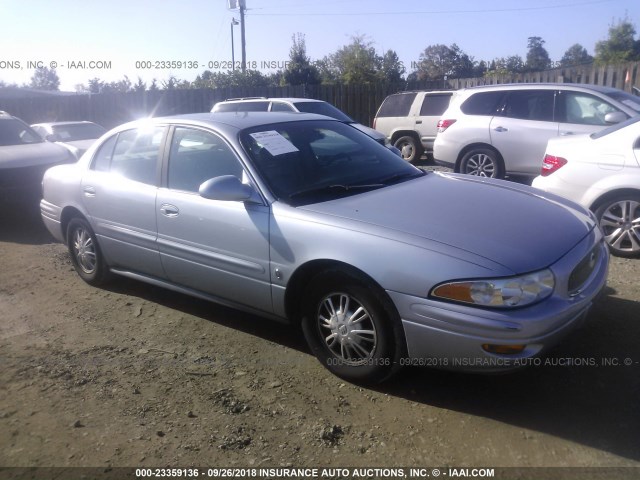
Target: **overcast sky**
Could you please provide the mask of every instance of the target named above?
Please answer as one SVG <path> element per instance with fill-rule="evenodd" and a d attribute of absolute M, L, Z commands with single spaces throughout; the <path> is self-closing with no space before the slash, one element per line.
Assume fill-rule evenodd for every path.
<path fill-rule="evenodd" d="M 247 60 L 264 73 L 272 73 L 283 67 L 288 58 L 292 35 L 299 32 L 305 35 L 308 55 L 316 61 L 351 42 L 352 35 L 364 35 L 380 54 L 389 49 L 395 50 L 409 72 L 423 50 L 433 44 L 457 45 L 477 61 L 513 55 L 526 56 L 528 36 L 542 37 L 552 60 L 557 61 L 571 45 L 581 43 L 592 55 L 597 41 L 606 39 L 611 25 L 626 17 L 640 30 L 640 0 L 459 0 L 452 2 L 425 0 L 247 0 L 246 27 Z M 56 65 L 62 89 L 73 91 L 75 85 L 96 77 L 106 81 L 120 80 L 126 74 L 134 83 L 139 76 L 149 83 L 153 77 L 161 81 L 172 75 L 192 81 L 203 70 L 226 71 L 231 59 L 231 22 L 233 17 L 239 19 L 238 11 L 228 10 L 228 0 L 55 0 L 0 0 L 0 80 L 9 83 L 28 83 L 33 73 L 33 65 Z M 236 60 L 240 61 L 240 26 L 234 27 Z"/>

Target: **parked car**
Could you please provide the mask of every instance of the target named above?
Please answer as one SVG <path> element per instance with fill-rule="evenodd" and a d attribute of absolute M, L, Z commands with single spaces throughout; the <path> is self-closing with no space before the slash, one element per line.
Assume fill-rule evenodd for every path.
<path fill-rule="evenodd" d="M 98 285 L 114 273 L 293 324 L 300 324 L 311 350 L 328 370 L 353 382 L 383 381 L 404 364 L 415 363 L 450 368 L 509 369 L 549 348 L 581 322 L 606 281 L 609 254 L 592 214 L 572 202 L 552 196 L 551 201 L 531 187 L 452 174 L 427 173 L 404 161 L 363 133 L 343 123 L 317 114 L 249 113 L 196 114 L 144 120 L 120 126 L 101 138 L 76 164 L 48 169 L 43 182 L 42 220 L 55 238 L 67 244 L 75 270 L 89 284 Z"/>
<path fill-rule="evenodd" d="M 93 144 L 93 142 L 106 132 L 105 128 L 95 123 L 87 121 L 66 121 L 62 122 L 51 122 L 34 124 L 30 126 L 46 140 L 52 142 L 57 142 L 69 148 L 74 155 L 78 158 Z"/>
<path fill-rule="evenodd" d="M 595 212 L 596 217 L 611 251 L 615 255 L 626 257 L 640 257 L 640 117 L 634 117 L 626 121 L 591 135 L 581 135 L 570 138 L 555 138 L 550 140 L 545 153 L 540 176 L 534 179 L 533 186 L 542 190 L 560 195 L 570 199 Z"/>
<path fill-rule="evenodd" d="M 304 98 L 279 98 L 252 97 L 248 98 L 238 98 L 230 99 L 216 103 L 210 111 L 215 113 L 226 112 L 299 112 L 319 114 L 327 116 L 353 126 L 385 146 L 386 141 L 385 137 L 375 130 L 371 128 L 356 122 L 343 112 L 334 106 L 327 102 L 319 100 Z"/>
<path fill-rule="evenodd" d="M 453 92 L 449 91 L 412 91 L 389 95 L 382 103 L 376 114 L 373 125 L 375 129 L 384 135 L 388 141 L 399 149 L 403 158 L 410 162 L 418 161 L 426 150 L 430 154 L 433 150 L 433 144 L 436 137 L 438 121 L 447 108 Z"/>
<path fill-rule="evenodd" d="M 5 112 L 0 112 L 0 199 L 4 201 L 11 200 L 23 200 L 39 197 L 42 179 L 45 169 L 58 164 L 76 161 L 67 149 L 44 141 L 40 136 L 23 121 Z"/>
<path fill-rule="evenodd" d="M 533 177 L 539 174 L 540 162 L 548 140 L 553 137 L 595 132 L 613 124 L 623 121 L 640 113 L 640 98 L 617 89 L 590 85 L 566 84 L 513 84 L 469 88 L 458 91 L 438 124 L 438 132 L 434 147 L 434 155 L 436 163 L 452 168 L 457 172 L 486 177 L 503 178 L 506 174 Z"/>

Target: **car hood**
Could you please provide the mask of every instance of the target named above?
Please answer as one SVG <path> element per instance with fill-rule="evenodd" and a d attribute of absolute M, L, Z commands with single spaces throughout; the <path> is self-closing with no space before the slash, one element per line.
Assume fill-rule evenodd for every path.
<path fill-rule="evenodd" d="M 13 145 L 0 147 L 0 168 L 15 168 L 51 165 L 72 161 L 74 160 L 70 152 L 65 148 L 49 142 L 44 142 L 40 143 L 19 145 Z"/>
<path fill-rule="evenodd" d="M 371 233 L 426 248 L 434 248 L 436 243 L 452 250 L 446 253 L 455 256 L 455 249 L 477 255 L 503 266 L 517 274 L 529 272 L 548 267 L 568 252 L 595 227 L 595 222 L 587 211 L 567 200 L 524 186 L 504 181 L 482 180 L 468 176 L 452 174 L 430 174 L 423 177 L 392 186 L 336 200 L 299 207 L 307 212 L 324 217 L 323 221 L 330 223 L 344 219 L 350 222 L 360 222 L 362 229 Z"/>

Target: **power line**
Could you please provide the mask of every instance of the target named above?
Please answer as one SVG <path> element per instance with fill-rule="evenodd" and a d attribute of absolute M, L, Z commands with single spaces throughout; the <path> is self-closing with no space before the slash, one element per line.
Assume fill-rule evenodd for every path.
<path fill-rule="evenodd" d="M 353 16 L 396 15 L 422 15 L 427 14 L 431 15 L 446 14 L 489 13 L 530 11 L 537 10 L 547 10 L 609 3 L 618 0 L 593 0 L 561 5 L 526 7 L 503 8 L 491 9 L 459 10 L 410 11 L 376 12 L 364 12 L 362 11 L 350 13 L 345 12 L 341 13 L 335 12 L 309 13 L 253 13 L 254 9 L 248 9 L 247 14 L 254 16 Z M 278 7 L 263 7 L 259 9 L 274 8 L 280 8 Z"/>

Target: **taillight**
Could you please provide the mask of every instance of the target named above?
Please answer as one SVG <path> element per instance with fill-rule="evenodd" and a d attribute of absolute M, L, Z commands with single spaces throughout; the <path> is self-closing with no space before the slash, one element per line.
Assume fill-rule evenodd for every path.
<path fill-rule="evenodd" d="M 567 164 L 567 160 L 561 157 L 546 154 L 543 160 L 541 171 L 541 176 L 545 177 L 550 175 L 559 169 L 566 164 Z"/>
<path fill-rule="evenodd" d="M 437 125 L 438 133 L 442 133 L 443 132 L 454 123 L 457 121 L 454 119 L 442 119 L 440 120 L 439 120 Z"/>

